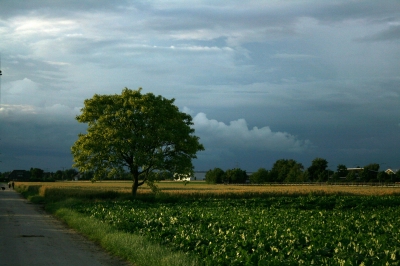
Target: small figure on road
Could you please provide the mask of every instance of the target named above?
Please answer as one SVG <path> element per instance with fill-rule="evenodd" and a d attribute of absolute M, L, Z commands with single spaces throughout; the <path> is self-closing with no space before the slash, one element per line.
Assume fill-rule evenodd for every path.
<path fill-rule="evenodd" d="M 14 189 L 14 180 L 12 183 L 12 189 Z"/>
<path fill-rule="evenodd" d="M 8 184 L 9 190 L 11 187 L 11 182 L 9 182 Z"/>

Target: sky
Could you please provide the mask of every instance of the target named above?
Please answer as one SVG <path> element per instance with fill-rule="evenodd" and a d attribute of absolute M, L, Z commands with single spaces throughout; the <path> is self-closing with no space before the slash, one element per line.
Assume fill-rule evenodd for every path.
<path fill-rule="evenodd" d="M 352 168 L 378 162 L 382 169 L 400 169 L 400 0 L 279 1 L 275 0 L 223 1 L 198 0 L 188 1 L 73 0 L 69 1 L 35 0 L 1 0 L 0 11 L 1 94 L 0 117 L 0 172 L 37 167 L 49 172 L 72 168 L 73 161 L 70 149 L 80 133 L 85 133 L 88 125 L 78 123 L 74 117 L 79 114 L 85 100 L 96 94 L 120 94 L 124 88 L 134 89 L 143 88 L 142 93 L 153 93 L 175 101 L 180 110 L 193 116 L 195 133 L 205 148 L 193 162 L 196 171 L 205 171 L 218 167 L 225 170 L 238 167 L 249 172 L 262 168 L 271 169 L 274 162 L 280 159 L 294 159 L 307 168 L 316 157 L 328 160 L 328 169 L 335 170 L 340 163 Z"/>

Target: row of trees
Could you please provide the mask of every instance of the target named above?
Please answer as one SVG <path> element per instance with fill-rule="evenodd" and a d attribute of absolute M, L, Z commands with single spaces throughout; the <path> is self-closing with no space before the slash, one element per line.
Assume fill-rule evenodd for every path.
<path fill-rule="evenodd" d="M 93 171 L 88 171 L 80 173 L 75 169 L 58 170 L 55 172 L 47 172 L 40 168 L 32 168 L 28 171 L 29 173 L 29 181 L 38 182 L 42 182 L 67 181 L 71 181 L 76 177 L 80 180 L 131 180 L 131 174 L 128 172 L 124 172 L 111 176 L 106 173 L 102 177 L 96 178 Z M 153 181 L 170 180 L 174 180 L 175 178 L 172 172 L 154 172 L 150 174 L 148 178 Z M 8 171 L 0 173 L 0 182 L 4 182 L 8 181 L 8 176 L 12 173 Z"/>
<path fill-rule="evenodd" d="M 379 171 L 380 166 L 376 163 L 369 164 L 365 166 L 350 170 L 343 164 L 338 164 L 336 171 L 327 169 L 328 163 L 326 159 L 320 158 L 315 158 L 310 167 L 306 168 L 300 163 L 292 159 L 280 159 L 275 162 L 271 170 L 262 168 L 248 176 L 245 171 L 238 168 L 231 169 L 224 171 L 218 167 L 211 170 L 207 171 L 205 178 L 207 183 L 244 183 L 248 182 L 258 184 L 276 182 L 280 183 L 301 182 L 326 182 L 330 181 L 337 182 L 347 181 L 352 182 L 400 182 L 400 171 L 391 174 L 383 171 Z"/>
<path fill-rule="evenodd" d="M 70 169 L 63 170 L 59 170 L 55 172 L 46 172 L 45 170 L 38 168 L 30 168 L 29 173 L 29 181 L 45 181 L 50 182 L 58 180 L 71 180 L 78 174 L 77 170 L 72 168 Z M 10 172 L 2 172 L 4 173 L 0 173 L 0 181 L 8 181 L 8 176 L 12 173 Z M 80 179 L 85 179 L 84 177 L 88 174 L 84 174 Z M 88 180 L 92 177 L 88 176 L 87 179 Z"/>
<path fill-rule="evenodd" d="M 226 171 L 226 172 L 219 168 L 214 168 L 213 170 L 209 170 L 206 174 L 205 178 L 207 183 L 245 183 L 248 179 L 248 177 L 247 172 L 239 168 L 230 169 Z"/>

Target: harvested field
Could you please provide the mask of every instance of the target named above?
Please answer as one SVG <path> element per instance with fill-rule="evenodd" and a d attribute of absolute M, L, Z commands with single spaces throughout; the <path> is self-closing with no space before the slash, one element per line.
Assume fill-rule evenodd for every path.
<path fill-rule="evenodd" d="M 223 185 L 221 184 L 215 185 L 197 181 L 184 183 L 182 182 L 172 182 L 165 181 L 156 183 L 163 193 L 174 195 L 191 196 L 189 195 L 206 196 L 210 195 L 219 196 L 223 196 L 239 194 L 251 196 L 286 195 L 306 195 L 310 194 L 333 195 L 395 195 L 400 194 L 400 186 L 382 186 L 352 185 L 348 184 L 344 185 L 314 184 L 284 184 L 254 185 Z M 65 188 L 69 188 L 76 193 L 80 193 L 79 190 L 84 190 L 86 195 L 90 191 L 97 193 L 109 191 L 130 194 L 132 185 L 131 181 L 103 181 L 94 183 L 87 181 L 69 181 L 67 182 L 56 182 L 52 183 L 40 182 L 19 182 L 15 185 L 22 186 L 28 186 L 36 185 L 39 190 L 39 195 L 44 196 L 48 188 L 62 188 L 65 192 Z M 146 184 L 138 188 L 138 195 L 143 195 L 150 194 L 151 190 Z"/>

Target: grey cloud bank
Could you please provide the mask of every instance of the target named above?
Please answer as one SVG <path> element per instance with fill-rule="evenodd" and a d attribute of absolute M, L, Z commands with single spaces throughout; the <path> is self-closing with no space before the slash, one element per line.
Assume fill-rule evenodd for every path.
<path fill-rule="evenodd" d="M 275 161 L 282 158 L 292 158 L 308 166 L 315 157 L 324 157 L 329 163 L 329 168 L 334 169 L 340 163 L 350 167 L 376 162 L 384 167 L 400 168 L 400 33 L 400 3 L 396 1 L 338 1 L 332 2 L 310 1 L 221 1 L 216 3 L 208 1 L 71 1 L 67 2 L 36 0 L 32 1 L 3 1 L 0 10 L 0 50 L 2 61 L 0 124 L 0 172 L 35 167 L 52 170 L 71 167 L 72 161 L 70 147 L 85 128 L 74 120 L 85 100 L 96 94 L 116 94 L 126 87 L 133 89 L 143 87 L 144 91 L 162 95 L 167 98 L 175 98 L 178 106 L 193 116 L 195 130 L 206 148 L 195 161 L 196 170 L 207 170 L 214 167 L 231 168 L 238 165 L 245 170 L 254 171 L 261 167 L 270 168 Z"/>

